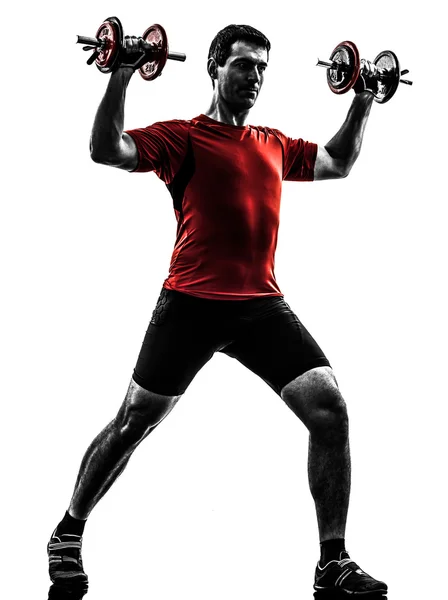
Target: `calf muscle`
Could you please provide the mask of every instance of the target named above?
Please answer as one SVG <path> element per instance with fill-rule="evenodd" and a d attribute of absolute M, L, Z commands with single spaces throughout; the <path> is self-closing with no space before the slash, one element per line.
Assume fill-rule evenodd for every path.
<path fill-rule="evenodd" d="M 69 509 L 70 514 L 74 517 L 80 519 L 86 519 L 94 507 L 109 489 L 124 470 L 134 450 L 155 428 L 169 414 L 180 396 L 162 396 L 145 390 L 132 380 L 124 401 L 117 415 L 101 432 L 93 441 L 88 448 L 82 460 Z"/>

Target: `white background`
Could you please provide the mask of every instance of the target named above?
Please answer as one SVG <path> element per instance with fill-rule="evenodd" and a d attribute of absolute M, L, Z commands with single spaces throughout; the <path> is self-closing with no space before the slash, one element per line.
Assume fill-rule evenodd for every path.
<path fill-rule="evenodd" d="M 273 43 L 264 89 L 248 121 L 280 128 L 285 134 L 325 144 L 341 126 L 353 95 L 336 96 L 328 90 L 324 69 L 315 68 L 316 58 L 327 59 L 339 41 L 355 41 L 362 57 L 372 59 L 383 49 L 394 49 L 414 86 L 402 85 L 390 103 L 373 106 L 361 155 L 348 180 L 284 185 L 276 275 L 287 300 L 330 358 L 350 410 L 353 465 L 353 487 L 346 546 L 360 566 L 390 585 L 389 599 L 437 598 L 442 574 L 430 574 L 446 543 L 445 497 L 441 497 L 446 477 L 446 223 L 446 90 L 444 31 L 435 3 L 375 2 L 209 2 L 108 2 L 101 6 L 84 0 L 76 3 L 45 2 L 12 5 L 3 28 L 3 112 L 1 240 L 2 262 L 1 358 L 3 407 L 2 450 L 2 596 L 9 598 L 46 598 L 48 581 L 45 546 L 49 535 L 68 505 L 80 461 L 89 442 L 114 416 L 123 399 L 150 316 L 166 273 L 175 237 L 175 220 L 169 194 L 154 174 L 134 175 L 94 164 L 87 153 L 91 124 L 109 77 L 85 64 L 87 56 L 75 43 L 75 34 L 92 36 L 105 17 L 118 15 L 127 34 L 139 35 L 155 21 L 167 28 L 171 49 L 187 53 L 186 63 L 169 62 L 161 78 L 149 84 L 136 75 L 127 91 L 126 128 L 145 126 L 157 120 L 194 117 L 208 108 L 212 88 L 205 69 L 208 47 L 216 31 L 230 23 L 248 23 L 262 30 Z M 314 569 L 319 552 L 316 521 L 306 475 L 307 431 L 268 386 L 233 360 L 219 354 L 202 370 L 172 414 L 136 452 L 124 474 L 92 514 L 85 531 L 84 560 L 91 582 L 89 600 L 194 598 L 198 600 L 311 598 Z"/>

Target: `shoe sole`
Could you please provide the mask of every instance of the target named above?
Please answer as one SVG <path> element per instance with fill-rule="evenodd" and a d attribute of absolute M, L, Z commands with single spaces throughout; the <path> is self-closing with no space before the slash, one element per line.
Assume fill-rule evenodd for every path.
<path fill-rule="evenodd" d="M 69 587 L 65 586 L 60 586 L 53 584 L 49 589 L 48 600 L 79 600 L 83 598 L 88 591 L 87 587 L 81 586 L 73 586 Z"/>
<path fill-rule="evenodd" d="M 373 600 L 387 600 L 387 591 L 385 590 L 361 592 L 353 592 L 342 589 L 328 588 L 323 588 L 319 589 L 313 588 L 315 589 L 314 596 L 316 600 L 346 600 L 347 598 L 360 597 L 369 597 Z"/>

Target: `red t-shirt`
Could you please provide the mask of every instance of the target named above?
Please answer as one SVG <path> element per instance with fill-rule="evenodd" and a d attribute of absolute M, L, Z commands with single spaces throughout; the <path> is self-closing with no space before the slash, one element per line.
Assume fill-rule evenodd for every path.
<path fill-rule="evenodd" d="M 265 296 L 282 296 L 274 275 L 274 263 L 278 231 L 282 180 L 297 181 L 313 181 L 317 144 L 287 137 L 277 130 L 265 127 L 227 125 L 201 115 L 189 121 L 177 120 L 156 123 L 148 127 L 126 131 L 136 142 L 139 156 L 137 172 L 154 171 L 166 184 L 172 196 L 177 223 L 177 236 L 168 275 L 163 287 L 200 297 L 214 299 L 240 300 Z"/>

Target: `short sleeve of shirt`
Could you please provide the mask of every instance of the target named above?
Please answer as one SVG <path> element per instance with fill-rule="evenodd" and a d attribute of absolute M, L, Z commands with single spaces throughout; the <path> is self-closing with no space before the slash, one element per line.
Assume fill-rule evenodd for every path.
<path fill-rule="evenodd" d="M 276 129 L 275 132 L 283 147 L 283 155 L 284 159 L 283 170 L 283 180 L 292 181 L 314 181 L 314 170 L 318 147 L 318 145 L 301 139 L 293 139 L 286 136 Z"/>
<path fill-rule="evenodd" d="M 166 183 L 170 183 L 173 179 L 180 167 L 187 151 L 189 130 L 190 123 L 186 121 L 174 120 L 172 121 L 158 122 L 145 128 L 127 130 L 126 133 L 132 137 L 137 147 L 139 160 L 137 167 L 133 172 L 142 172 L 155 171 L 158 177 Z"/>

